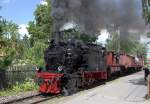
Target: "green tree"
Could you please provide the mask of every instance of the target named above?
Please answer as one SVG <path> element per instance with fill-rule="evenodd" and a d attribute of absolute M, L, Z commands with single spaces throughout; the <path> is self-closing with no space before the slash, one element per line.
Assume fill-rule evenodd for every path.
<path fill-rule="evenodd" d="M 35 41 L 34 47 L 28 49 L 26 48 L 24 52 L 24 57 L 23 55 L 24 59 L 27 59 L 27 62 L 30 63 L 31 63 L 38 66 L 43 65 L 44 65 L 44 54 L 43 53 L 45 49 L 47 46 L 47 45 L 41 42 L 37 41 L 36 43 Z"/>
<path fill-rule="evenodd" d="M 30 21 L 28 25 L 29 25 L 28 30 L 30 37 L 31 45 L 33 46 L 36 41 L 41 41 L 45 43 L 46 43 L 52 32 L 52 24 L 51 9 L 50 0 L 47 0 L 47 5 L 37 5 L 37 7 L 34 13 L 35 19 L 34 21 Z"/>
<path fill-rule="evenodd" d="M 1 46 L 0 51 L 0 53 L 3 55 L 1 59 L 0 57 L 0 67 L 5 67 L 11 64 L 11 63 L 14 59 L 18 58 L 18 56 L 23 52 L 21 52 L 22 50 L 20 44 L 18 43 L 20 38 L 18 31 L 18 25 L 10 21 L 4 20 L 6 19 L 1 19 L 0 22 L 0 48 Z"/>
<path fill-rule="evenodd" d="M 3 28 L 5 23 L 6 22 L 2 20 L 2 17 L 0 20 L 0 47 L 2 48 L 3 45 L 4 47 L 4 40 L 3 37 L 4 39 L 3 34 Z"/>
<path fill-rule="evenodd" d="M 150 0 L 142 0 L 143 11 L 143 15 L 147 23 L 149 23 L 150 21 Z"/>
<path fill-rule="evenodd" d="M 132 53 L 134 54 L 141 55 L 145 55 L 143 54 L 147 53 L 147 49 L 146 45 L 138 42 L 136 42 L 135 46 L 132 50 Z"/>
<path fill-rule="evenodd" d="M 14 58 L 19 58 L 19 56 L 20 56 L 22 52 L 22 48 L 19 43 L 20 43 L 20 34 L 18 32 L 19 26 L 16 24 L 12 22 L 7 22 L 4 32 L 5 37 L 6 36 L 8 43 L 9 49 L 10 47 L 12 51 L 13 49 L 14 54 Z"/>
<path fill-rule="evenodd" d="M 147 50 L 145 45 L 139 42 L 134 40 L 134 39 L 129 37 L 128 39 L 120 39 L 120 36 L 117 34 L 113 34 L 113 35 L 112 39 L 109 40 L 107 46 L 108 50 L 113 50 L 119 52 L 119 51 L 123 51 L 127 53 L 132 54 L 140 55 L 146 53 Z"/>
<path fill-rule="evenodd" d="M 66 38 L 75 37 L 73 38 L 81 40 L 86 43 L 91 43 L 96 41 L 97 37 L 97 36 L 89 34 L 83 33 L 80 32 L 77 28 L 73 28 L 73 29 L 64 30 L 63 33 L 64 31 L 63 36 L 63 38 L 66 39 Z"/>
<path fill-rule="evenodd" d="M 130 37 L 127 39 L 120 39 L 120 50 L 121 50 L 127 53 L 131 54 L 134 47 L 136 47 L 136 41 Z"/>
<path fill-rule="evenodd" d="M 29 38 L 25 37 L 23 39 L 24 49 L 24 53 L 23 57 L 25 61 L 26 60 L 31 63 L 35 65 L 43 65 L 44 63 L 44 58 L 43 54 L 44 55 L 43 51 L 44 51 L 47 45 L 46 45 L 48 40 L 50 37 L 52 33 L 52 23 L 53 21 L 51 15 L 51 7 L 50 2 L 52 0 L 46 0 L 47 4 L 48 5 L 43 5 L 41 4 L 37 5 L 36 10 L 34 12 L 35 19 L 34 20 L 29 22 L 28 25 Z"/>
<path fill-rule="evenodd" d="M 120 49 L 120 38 L 118 34 L 113 34 L 112 39 L 108 40 L 108 42 L 107 46 L 108 50 L 110 50 L 119 51 Z"/>

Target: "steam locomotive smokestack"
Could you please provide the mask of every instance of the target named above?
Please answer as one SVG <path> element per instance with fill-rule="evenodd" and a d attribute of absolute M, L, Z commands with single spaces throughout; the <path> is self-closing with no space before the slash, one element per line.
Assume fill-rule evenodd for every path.
<path fill-rule="evenodd" d="M 58 44 L 59 42 L 59 35 L 57 31 L 55 32 L 53 32 L 52 37 L 54 41 L 55 39 L 55 44 Z"/>
<path fill-rule="evenodd" d="M 102 29 L 107 27 L 108 25 L 115 24 L 119 25 L 122 30 L 123 28 L 126 32 L 133 29 L 136 30 L 141 31 L 144 29 L 145 23 L 144 25 L 144 21 L 142 18 L 142 5 L 141 0 L 91 0 L 51 0 L 52 2 L 52 16 L 54 20 L 54 29 L 55 31 L 59 31 L 60 29 L 65 23 L 72 22 L 72 21 L 77 24 L 80 28 L 80 30 L 86 33 L 90 33 L 94 34 L 98 32 Z"/>
<path fill-rule="evenodd" d="M 62 34 L 63 36 L 62 32 L 58 31 L 54 31 L 56 32 L 53 32 L 52 37 L 53 40 L 55 40 L 55 44 L 58 44 L 61 40 L 62 42 Z"/>

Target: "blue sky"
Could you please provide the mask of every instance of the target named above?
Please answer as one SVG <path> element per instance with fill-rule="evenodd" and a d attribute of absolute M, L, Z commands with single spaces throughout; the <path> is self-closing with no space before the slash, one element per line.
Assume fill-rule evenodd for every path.
<path fill-rule="evenodd" d="M 10 21 L 12 21 L 17 24 L 19 25 L 19 32 L 21 35 L 22 36 L 26 34 L 28 34 L 28 32 L 26 28 L 27 28 L 27 25 L 29 21 L 34 20 L 34 16 L 33 14 L 36 8 L 36 5 L 46 3 L 42 0 L 0 0 L 0 6 L 2 6 L 2 9 L 0 11 L 0 16 L 1 16 L 6 19 Z"/>
<path fill-rule="evenodd" d="M 34 19 L 33 13 L 35 9 L 37 4 L 41 4 L 40 3 L 41 0 L 0 0 L 0 5 L 2 6 L 2 10 L 0 11 L 0 15 L 7 19 L 7 20 L 11 20 L 16 23 L 19 24 L 27 24 L 28 22 L 29 21 Z"/>

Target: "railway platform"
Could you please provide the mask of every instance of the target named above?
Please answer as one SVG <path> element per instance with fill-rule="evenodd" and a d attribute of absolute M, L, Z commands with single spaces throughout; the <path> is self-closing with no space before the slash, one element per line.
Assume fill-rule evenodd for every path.
<path fill-rule="evenodd" d="M 147 94 L 147 87 L 146 82 L 144 79 L 144 71 L 140 71 L 140 72 L 135 73 L 127 76 L 121 77 L 111 81 L 106 82 L 106 84 L 103 84 L 94 88 L 93 88 L 78 92 L 75 94 L 69 96 L 65 96 L 48 100 L 40 103 L 38 104 L 150 104 L 150 100 L 145 99 L 145 98 Z"/>
<path fill-rule="evenodd" d="M 60 104 L 150 104 L 150 100 L 146 100 L 145 98 L 147 94 L 147 90 L 146 81 L 144 79 L 144 72 L 142 71 L 135 73 L 134 74 L 123 77 L 117 79 L 106 83 L 105 85 L 99 86 L 93 89 L 88 90 L 88 91 L 83 94 L 73 97 L 67 101 L 59 103 Z"/>

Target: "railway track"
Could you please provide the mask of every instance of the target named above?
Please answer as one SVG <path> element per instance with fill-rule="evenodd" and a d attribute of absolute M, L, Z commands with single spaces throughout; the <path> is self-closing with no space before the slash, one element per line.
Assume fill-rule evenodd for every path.
<path fill-rule="evenodd" d="M 21 100 L 16 101 L 9 103 L 6 104 L 37 104 L 45 101 L 50 100 L 54 98 L 60 97 L 61 95 L 60 94 L 58 95 L 44 96 L 42 96 L 41 94 L 39 95 L 28 98 L 25 98 Z"/>

